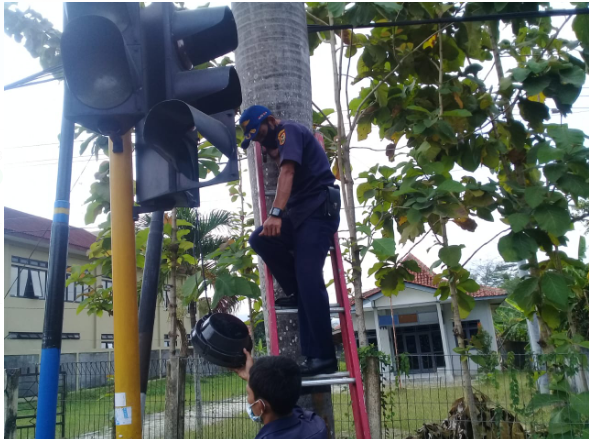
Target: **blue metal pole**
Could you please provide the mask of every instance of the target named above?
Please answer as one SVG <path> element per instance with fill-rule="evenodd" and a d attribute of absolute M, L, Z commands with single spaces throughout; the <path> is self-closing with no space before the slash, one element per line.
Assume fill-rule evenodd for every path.
<path fill-rule="evenodd" d="M 36 439 L 55 439 L 61 345 L 63 322 L 65 286 L 68 250 L 70 193 L 74 136 L 74 123 L 62 117 L 56 196 L 51 232 L 49 256 L 49 271 L 45 309 L 38 396 L 36 427 Z M 69 91 L 64 84 L 64 97 Z"/>

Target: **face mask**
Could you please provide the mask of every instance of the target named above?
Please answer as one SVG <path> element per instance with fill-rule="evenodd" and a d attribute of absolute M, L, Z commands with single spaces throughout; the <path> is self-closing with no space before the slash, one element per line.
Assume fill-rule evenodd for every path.
<path fill-rule="evenodd" d="M 251 420 L 257 423 L 262 423 L 262 419 L 261 417 L 262 413 L 259 415 L 255 415 L 253 411 L 252 406 L 256 404 L 258 402 L 262 402 L 262 404 L 264 404 L 262 400 L 258 400 L 253 403 L 249 405 L 248 406 L 246 410 Z"/>
<path fill-rule="evenodd" d="M 274 126 L 272 129 L 269 124 L 268 127 L 267 133 L 264 139 L 261 143 L 266 149 L 274 149 L 278 148 L 277 135 L 278 127 Z"/>

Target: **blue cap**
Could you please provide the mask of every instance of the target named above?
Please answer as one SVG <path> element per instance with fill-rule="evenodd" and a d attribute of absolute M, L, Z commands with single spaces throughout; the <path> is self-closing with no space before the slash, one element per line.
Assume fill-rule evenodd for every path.
<path fill-rule="evenodd" d="M 239 121 L 244 133 L 244 139 L 241 144 L 241 148 L 245 149 L 249 146 L 250 142 L 254 140 L 257 134 L 261 124 L 266 118 L 272 114 L 268 108 L 260 105 L 253 105 L 246 109 L 242 114 Z"/>

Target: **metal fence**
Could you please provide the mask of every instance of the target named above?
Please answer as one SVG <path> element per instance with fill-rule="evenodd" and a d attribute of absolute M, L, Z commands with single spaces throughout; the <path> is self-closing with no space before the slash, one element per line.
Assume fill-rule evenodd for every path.
<path fill-rule="evenodd" d="M 443 433 L 450 430 L 468 429 L 468 421 L 457 402 L 463 395 L 464 379 L 458 355 L 430 357 L 421 355 L 403 357 L 392 365 L 381 364 L 382 437 L 405 439 L 411 436 L 419 438 L 459 437 Z M 509 359 L 493 357 L 500 364 L 493 366 L 492 361 L 483 367 L 471 361 L 470 368 L 473 375 L 473 385 L 486 428 L 497 430 L 489 437 L 523 439 L 532 435 L 543 436 L 551 416 L 549 408 L 531 412 L 526 408 L 537 391 L 537 377 L 542 374 L 542 366 L 529 355 Z M 254 438 L 260 427 L 251 421 L 246 413 L 245 383 L 234 374 L 209 364 L 199 364 L 197 369 L 193 359 L 189 358 L 187 368 L 185 406 L 185 438 L 212 439 L 233 439 Z M 57 437 L 102 439 L 114 437 L 112 430 L 114 387 L 112 362 L 74 363 L 62 366 L 62 385 L 59 396 L 62 415 Z M 152 361 L 145 413 L 143 438 L 154 439 L 164 438 L 165 387 L 166 361 Z M 332 386 L 332 393 L 336 439 L 356 438 L 348 386 Z M 18 438 L 33 437 L 34 419 L 34 395 L 28 394 L 28 401 L 20 399 L 19 408 L 30 417 L 18 419 Z M 589 418 L 562 417 L 562 422 L 576 422 L 575 431 L 589 428 Z M 509 428 L 509 435 L 505 434 L 502 428 Z M 340 368 L 345 370 L 345 364 L 340 361 Z"/>

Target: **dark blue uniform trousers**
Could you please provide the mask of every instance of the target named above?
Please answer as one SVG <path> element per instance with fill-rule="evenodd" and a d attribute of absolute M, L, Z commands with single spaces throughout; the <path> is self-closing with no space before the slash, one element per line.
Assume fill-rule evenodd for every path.
<path fill-rule="evenodd" d="M 288 216 L 283 218 L 280 237 L 268 237 L 259 235 L 264 228 L 260 227 L 253 232 L 249 240 L 251 246 L 267 265 L 275 278 L 288 295 L 297 294 L 301 348 L 303 356 L 327 359 L 335 356 L 332 334 L 328 294 L 323 276 L 323 269 L 328 252 L 339 225 L 339 217 L 334 218 L 325 216 L 322 207 L 306 219 L 295 229 Z"/>

